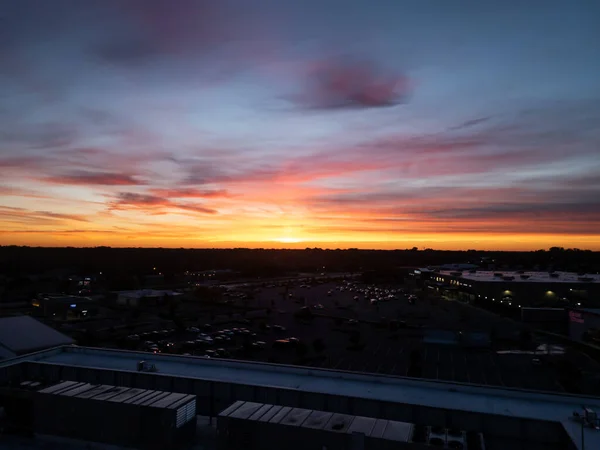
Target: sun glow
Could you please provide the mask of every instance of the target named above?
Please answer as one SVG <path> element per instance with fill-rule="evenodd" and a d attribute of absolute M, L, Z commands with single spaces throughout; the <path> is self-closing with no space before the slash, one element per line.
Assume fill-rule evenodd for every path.
<path fill-rule="evenodd" d="M 290 237 L 283 237 L 275 239 L 276 242 L 283 243 L 298 243 L 302 242 L 302 239 L 298 238 Z"/>

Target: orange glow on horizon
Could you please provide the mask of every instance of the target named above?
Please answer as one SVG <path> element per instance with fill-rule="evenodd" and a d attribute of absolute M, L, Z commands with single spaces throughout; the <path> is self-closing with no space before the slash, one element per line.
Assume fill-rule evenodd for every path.
<path fill-rule="evenodd" d="M 113 247 L 215 248 L 231 248 L 302 249 L 306 248 L 341 249 L 353 248 L 391 250 L 417 247 L 421 250 L 427 248 L 439 250 L 463 250 L 472 249 L 481 250 L 526 251 L 545 249 L 554 246 L 585 249 L 600 251 L 600 237 L 596 235 L 563 235 L 511 234 L 459 233 L 428 233 L 424 234 L 408 233 L 400 235 L 378 234 L 367 236 L 362 234 L 340 233 L 329 239 L 325 237 L 283 237 L 271 239 L 244 239 L 242 234 L 233 239 L 221 235 L 208 239 L 200 239 L 190 235 L 167 236 L 161 235 L 103 232 L 98 229 L 89 232 L 39 233 L 16 232 L 18 233 L 0 232 L 0 245 L 13 245 L 51 247 L 69 246 L 80 247 L 108 246 Z"/>

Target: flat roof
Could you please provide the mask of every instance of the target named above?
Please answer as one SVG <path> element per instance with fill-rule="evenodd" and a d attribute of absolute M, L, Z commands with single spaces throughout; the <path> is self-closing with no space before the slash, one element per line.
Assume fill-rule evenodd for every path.
<path fill-rule="evenodd" d="M 69 366 L 136 372 L 138 362 L 142 360 L 155 365 L 158 370 L 157 376 L 167 375 L 241 384 L 284 388 L 305 392 L 318 393 L 428 406 L 435 408 L 462 410 L 479 413 L 500 415 L 561 423 L 577 445 L 581 435 L 581 425 L 570 420 L 573 411 L 580 410 L 582 403 L 600 412 L 600 399 L 588 397 L 434 381 L 271 364 L 170 355 L 155 355 L 150 353 L 68 346 L 28 355 L 0 362 L 0 367 L 26 361 L 34 361 Z M 585 440 L 590 448 L 600 448 L 600 432 L 585 429 Z"/>
<path fill-rule="evenodd" d="M 0 318 L 0 346 L 9 352 L 16 354 L 35 351 L 46 348 L 50 348 L 74 343 L 73 339 L 63 334 L 35 319 L 29 316 L 23 315 L 22 316 L 6 317 Z"/>
<path fill-rule="evenodd" d="M 473 273 L 464 270 L 461 275 L 455 275 L 456 271 L 446 270 L 442 270 L 436 273 L 446 276 L 450 276 L 467 280 L 482 282 L 509 282 L 532 283 L 536 282 L 553 283 L 587 283 L 600 282 L 600 274 L 591 274 L 581 275 L 571 272 L 553 272 L 557 277 L 551 277 L 549 272 L 538 272 L 526 271 L 522 273 L 514 271 L 477 271 Z M 592 281 L 581 281 L 580 277 L 590 278 Z M 515 277 L 511 280 L 507 280 L 502 277 Z M 501 272 L 502 276 L 495 276 Z M 522 275 L 527 276 L 527 278 L 521 278 Z"/>
<path fill-rule="evenodd" d="M 166 290 L 142 289 L 143 290 L 121 291 L 117 291 L 117 295 L 132 298 L 155 297 L 161 297 L 166 295 L 171 296 L 176 296 L 183 295 L 182 293 L 174 292 L 176 291 Z"/>

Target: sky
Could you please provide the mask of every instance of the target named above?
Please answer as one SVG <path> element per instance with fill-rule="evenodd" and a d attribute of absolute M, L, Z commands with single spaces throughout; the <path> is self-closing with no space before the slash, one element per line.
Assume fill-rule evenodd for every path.
<path fill-rule="evenodd" d="M 0 0 L 0 245 L 149 247 L 408 248 L 529 250 L 559 246 L 600 250 L 600 26 L 600 2 L 592 0 L 458 0 L 174 0 Z"/>

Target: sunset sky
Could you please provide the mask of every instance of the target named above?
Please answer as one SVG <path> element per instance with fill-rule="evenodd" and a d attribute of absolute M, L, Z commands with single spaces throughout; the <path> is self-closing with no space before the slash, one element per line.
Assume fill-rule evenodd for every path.
<path fill-rule="evenodd" d="M 303 247 L 536 249 L 557 246 L 600 249 L 600 1 L 588 0 L 376 0 L 0 0 L 0 245 L 218 247 Z"/>

